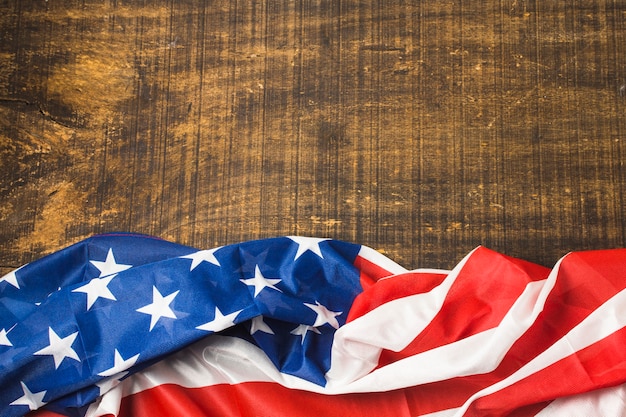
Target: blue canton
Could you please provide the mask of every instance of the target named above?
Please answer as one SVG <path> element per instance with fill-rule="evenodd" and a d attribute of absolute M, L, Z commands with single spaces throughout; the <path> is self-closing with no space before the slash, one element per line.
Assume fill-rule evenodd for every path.
<path fill-rule="evenodd" d="M 334 332 L 344 324 L 353 300 L 362 291 L 358 270 L 352 265 L 361 246 L 327 239 L 284 237 L 254 241 L 207 250 L 201 250 L 145 236 L 119 234 L 96 236 L 29 264 L 0 278 L 0 416 L 19 416 L 42 406 L 66 414 L 82 416 L 89 404 L 128 375 L 146 367 L 168 354 L 215 332 L 221 332 L 241 337 L 261 347 L 280 371 L 323 385 L 325 372 L 330 368 L 330 352 Z"/>

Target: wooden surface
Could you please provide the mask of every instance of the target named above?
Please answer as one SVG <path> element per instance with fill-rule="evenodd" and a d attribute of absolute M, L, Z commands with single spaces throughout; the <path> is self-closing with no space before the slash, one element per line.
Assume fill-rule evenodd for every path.
<path fill-rule="evenodd" d="M 0 274 L 95 233 L 114 231 L 140 232 L 203 248 L 270 236 L 293 234 L 337 238 L 371 246 L 407 267 L 451 267 L 478 244 L 549 266 L 568 251 L 626 246 L 626 0 L 534 1 L 517 0 L 435 1 L 230 1 L 0 0 Z"/>

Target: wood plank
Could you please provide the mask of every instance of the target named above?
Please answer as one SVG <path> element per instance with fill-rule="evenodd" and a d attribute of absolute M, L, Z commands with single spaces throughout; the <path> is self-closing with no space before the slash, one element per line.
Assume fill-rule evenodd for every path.
<path fill-rule="evenodd" d="M 294 234 L 330 237 L 369 245 L 408 267 L 451 267 L 477 244 L 549 266 L 570 250 L 622 247 L 626 244 L 625 192 L 626 88 L 626 3 L 621 1 L 553 2 L 498 0 L 428 2 L 390 1 L 128 1 L 102 0 L 30 2 L 4 0 L 0 8 L 0 274 L 97 232 L 126 231 L 149 234 L 203 248 L 270 236 Z"/>

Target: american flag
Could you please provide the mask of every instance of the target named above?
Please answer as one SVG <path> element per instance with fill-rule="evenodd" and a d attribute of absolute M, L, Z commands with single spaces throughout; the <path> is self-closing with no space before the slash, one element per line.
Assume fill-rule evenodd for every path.
<path fill-rule="evenodd" d="M 550 269 L 479 247 L 471 252 L 450 271 L 429 269 L 407 270 L 369 247 L 334 240 L 291 236 L 253 241 L 201 250 L 142 235 L 115 234 L 95 236 L 22 267 L 0 278 L 0 416 L 71 416 L 431 416 L 626 416 L 626 290 L 626 249 L 569 253 Z"/>

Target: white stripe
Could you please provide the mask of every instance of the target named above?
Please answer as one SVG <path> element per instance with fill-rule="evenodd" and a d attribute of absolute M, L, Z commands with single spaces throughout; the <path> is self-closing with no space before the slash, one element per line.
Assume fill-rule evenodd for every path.
<path fill-rule="evenodd" d="M 359 256 L 375 264 L 386 271 L 390 272 L 390 275 L 406 273 L 408 270 L 402 266 L 393 261 L 379 252 L 369 247 L 365 246 L 361 246 L 358 255 Z"/>
<path fill-rule="evenodd" d="M 451 271 L 451 270 L 432 268 L 418 268 L 416 269 L 408 271 L 411 273 L 420 273 L 437 274 L 448 275 Z"/>
<path fill-rule="evenodd" d="M 417 268 L 419 269 L 410 270 L 405 273 L 401 273 L 384 277 L 379 279 L 379 281 L 396 278 L 394 277 L 410 274 L 430 274 L 443 275 L 447 275 L 452 272 L 449 270 L 430 268 Z"/>
<path fill-rule="evenodd" d="M 563 337 L 551 346 L 510 376 L 476 393 L 465 402 L 456 415 L 461 416 L 474 401 L 481 397 L 489 395 L 508 387 L 535 373 L 539 372 L 549 366 L 599 341 L 626 326 L 626 290 L 622 290 L 595 310 Z M 554 269 L 553 273 L 558 274 L 558 268 Z"/>

